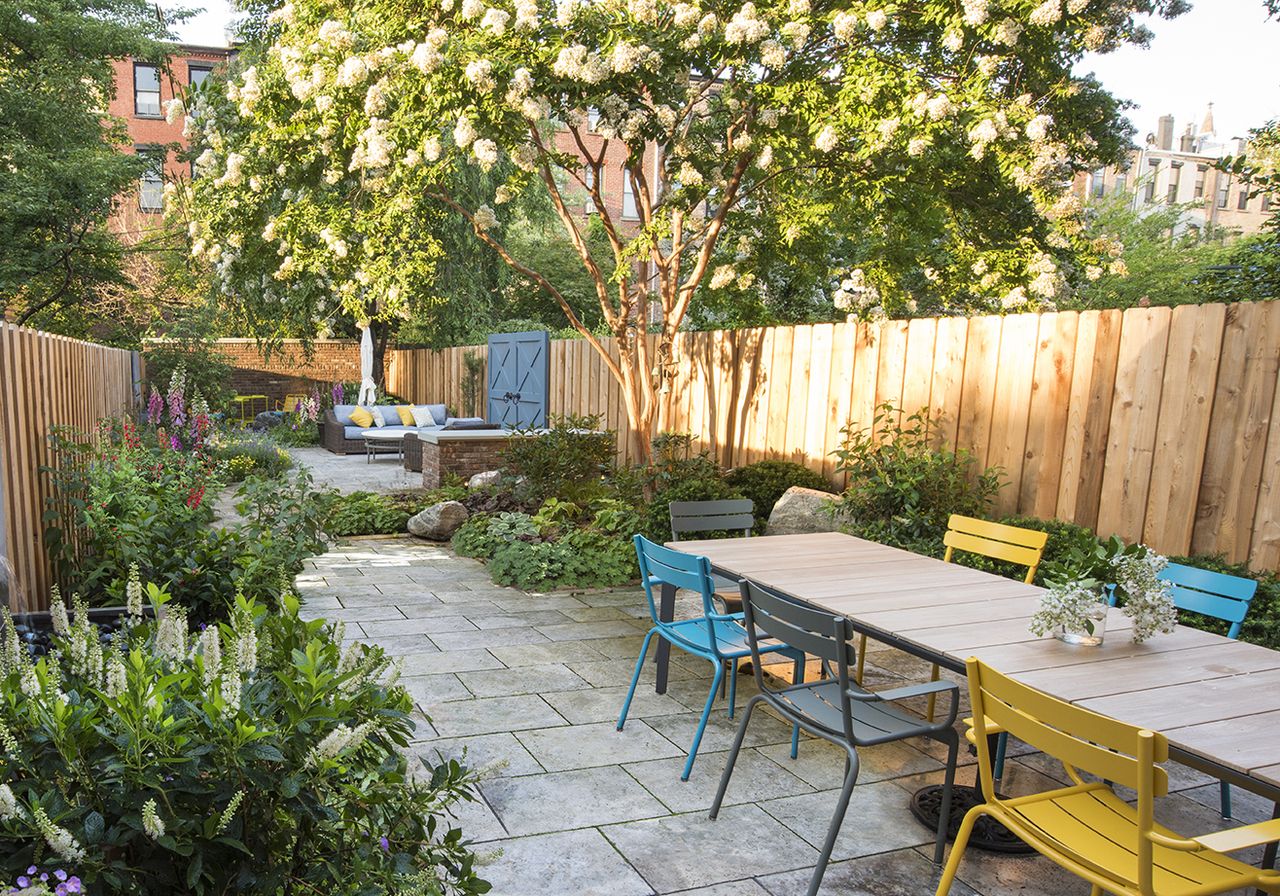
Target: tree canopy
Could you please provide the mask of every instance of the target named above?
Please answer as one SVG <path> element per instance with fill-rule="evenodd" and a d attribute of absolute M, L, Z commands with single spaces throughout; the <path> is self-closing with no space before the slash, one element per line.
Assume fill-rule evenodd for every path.
<path fill-rule="evenodd" d="M 111 60 L 129 57 L 162 60 L 167 32 L 146 0 L 34 0 L 0 5 L 0 291 L 5 311 L 21 322 L 39 323 L 64 318 L 102 286 L 122 283 L 119 242 L 103 225 L 117 196 L 133 186 L 145 161 L 121 150 L 128 138 L 122 122 L 103 113 L 116 90 Z"/>

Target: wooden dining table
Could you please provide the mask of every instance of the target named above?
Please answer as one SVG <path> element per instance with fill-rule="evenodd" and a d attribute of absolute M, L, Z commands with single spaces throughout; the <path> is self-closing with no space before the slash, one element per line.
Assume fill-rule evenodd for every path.
<path fill-rule="evenodd" d="M 855 629 L 873 639 L 963 674 L 967 657 L 975 657 L 1018 680 L 1065 701 L 1167 735 L 1172 759 L 1280 803 L 1280 652 L 1180 625 L 1170 634 L 1159 634 L 1138 645 L 1130 640 L 1131 620 L 1114 607 L 1109 613 L 1104 644 L 1091 648 L 1033 635 L 1027 627 L 1043 589 L 1039 587 L 839 533 L 811 534 L 671 542 L 667 547 L 709 558 L 715 573 L 737 579 L 747 578 L 849 619 Z M 674 591 L 663 592 L 661 612 L 669 619 L 674 610 Z"/>

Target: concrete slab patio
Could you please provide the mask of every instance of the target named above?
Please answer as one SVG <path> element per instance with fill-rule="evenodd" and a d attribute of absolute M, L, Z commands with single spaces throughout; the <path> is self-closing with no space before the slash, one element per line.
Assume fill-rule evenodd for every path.
<path fill-rule="evenodd" d="M 459 809 L 461 824 L 480 852 L 501 853 L 482 870 L 498 896 L 618 896 L 683 893 L 704 896 L 790 896 L 803 893 L 836 797 L 844 756 L 822 741 L 804 739 L 798 760 L 788 758 L 790 729 L 764 711 L 755 716 L 718 821 L 706 818 L 736 725 L 718 703 L 689 782 L 678 776 L 711 677 L 708 665 L 675 652 L 668 694 L 654 694 L 652 664 L 647 664 L 625 731 L 613 727 L 648 620 L 642 593 L 638 591 L 532 594 L 493 585 L 483 566 L 439 546 L 407 538 L 347 539 L 311 562 L 297 581 L 308 615 L 345 620 L 348 636 L 379 644 L 404 660 L 404 684 L 425 716 L 412 748 L 423 757 L 464 756 L 473 767 L 494 766 L 481 787 L 482 800 Z M 911 742 L 861 750 L 862 773 L 821 892 L 859 896 L 914 896 L 933 893 L 939 873 L 931 862 L 933 835 L 910 816 L 907 801 L 921 785 L 941 780 L 941 752 L 934 744 Z M 953 891 L 958 896 L 1085 896 L 1090 888 L 1040 857 L 1001 857 L 970 850 Z M 1171 769 L 1175 793 L 1158 804 L 1157 818 L 1188 835 L 1218 829 L 1217 785 L 1202 775 Z M 1041 788 L 1065 777 L 1045 756 L 1023 753 L 1010 761 L 1003 789 L 1014 794 Z M 867 658 L 871 687 L 928 678 L 926 665 L 889 650 L 872 650 Z M 1271 805 L 1236 790 L 1236 825 L 1270 817 Z M 739 678 L 739 706 L 756 690 L 750 676 Z M 963 754 L 959 781 L 973 783 L 973 759 Z M 352 467 L 364 467 L 363 458 L 347 458 Z"/>
<path fill-rule="evenodd" d="M 364 453 L 344 455 L 335 454 L 322 447 L 300 447 L 288 449 L 297 464 L 310 470 L 318 486 L 329 487 L 345 494 L 357 491 L 390 492 L 422 488 L 422 474 L 406 471 L 396 453 L 380 453 L 369 463 Z"/>

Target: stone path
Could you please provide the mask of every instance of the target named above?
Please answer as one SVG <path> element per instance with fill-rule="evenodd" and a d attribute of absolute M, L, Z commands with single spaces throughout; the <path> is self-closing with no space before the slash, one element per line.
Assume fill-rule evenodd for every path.
<path fill-rule="evenodd" d="M 706 818 L 735 728 L 718 702 L 689 782 L 680 782 L 679 772 L 710 682 L 709 665 L 674 651 L 668 694 L 654 694 L 652 663 L 647 665 L 624 732 L 613 727 L 648 620 L 641 591 L 531 594 L 492 585 L 483 565 L 413 538 L 345 539 L 297 579 L 307 614 L 346 621 L 348 635 L 381 645 L 405 661 L 404 684 L 425 716 L 412 749 L 424 757 L 464 756 L 471 766 L 500 765 L 482 784 L 482 800 L 459 809 L 461 826 L 480 852 L 502 853 L 482 870 L 497 896 L 621 896 L 680 893 L 704 896 L 787 896 L 804 893 L 843 775 L 843 753 L 820 740 L 804 739 L 798 760 L 788 758 L 790 730 L 766 711 L 756 713 L 718 821 Z M 908 813 L 908 798 L 924 783 L 940 781 L 944 749 L 924 740 L 861 750 L 862 771 L 821 892 L 862 896 L 917 896 L 934 893 L 938 874 L 931 862 L 933 836 Z M 958 896 L 1085 896 L 1090 888 L 1039 857 L 1008 858 L 970 851 L 953 891 Z M 1219 828 L 1217 784 L 1186 769 L 1173 768 L 1173 795 L 1159 802 L 1157 817 L 1181 833 L 1194 834 Z M 874 688 L 928 678 L 926 665 L 892 650 L 872 650 L 868 657 L 868 683 Z M 1056 785 L 1065 775 L 1039 754 L 1011 758 L 1002 789 L 1015 794 Z M 1270 817 L 1270 805 L 1236 789 L 1237 824 Z M 739 707 L 756 690 L 750 675 L 739 678 Z M 973 759 L 962 753 L 959 781 L 973 783 Z"/>
<path fill-rule="evenodd" d="M 379 453 L 370 464 L 363 452 L 346 455 L 335 454 L 322 447 L 288 448 L 296 463 L 308 468 L 314 477 L 317 486 L 327 486 L 345 494 L 357 491 L 390 492 L 422 488 L 422 474 L 405 471 L 402 462 L 395 453 Z"/>

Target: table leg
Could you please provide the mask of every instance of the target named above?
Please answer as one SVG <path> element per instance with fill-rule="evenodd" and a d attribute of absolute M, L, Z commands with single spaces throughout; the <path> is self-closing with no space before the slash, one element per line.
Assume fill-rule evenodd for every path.
<path fill-rule="evenodd" d="M 668 672 L 670 652 L 670 643 L 659 635 L 654 661 L 656 665 L 656 693 L 664 694 L 667 688 Z M 659 621 L 668 622 L 673 621 L 676 588 L 672 585 L 662 583 L 660 592 Z"/>

